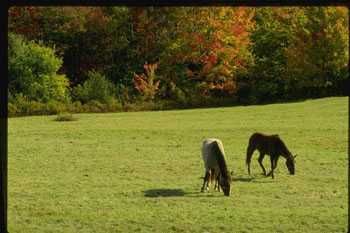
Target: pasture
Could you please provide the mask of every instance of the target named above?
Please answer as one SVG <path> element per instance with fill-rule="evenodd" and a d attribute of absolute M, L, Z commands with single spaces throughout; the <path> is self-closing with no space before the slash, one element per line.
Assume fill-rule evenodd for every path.
<path fill-rule="evenodd" d="M 94 114 L 77 114 L 78 121 L 64 122 L 54 121 L 55 116 L 40 116 L 9 119 L 9 201 L 9 233 L 60 232 L 64 233 L 117 232 L 291 232 L 346 232 L 348 228 L 348 97 L 333 97 L 292 103 L 251 106 L 171 111 Z M 293 154 L 297 154 L 295 177 L 288 174 L 284 159 L 280 157 L 274 180 L 263 176 L 257 161 L 258 153 L 253 154 L 251 166 L 252 177 L 248 176 L 245 164 L 245 155 L 249 136 L 257 131 L 269 134 L 278 133 Z M 204 168 L 200 152 L 202 140 L 208 137 L 220 138 L 224 145 L 229 170 L 234 172 L 231 195 L 227 197 L 212 190 L 208 193 L 200 193 Z M 265 156 L 264 165 L 270 171 L 269 157 Z"/>

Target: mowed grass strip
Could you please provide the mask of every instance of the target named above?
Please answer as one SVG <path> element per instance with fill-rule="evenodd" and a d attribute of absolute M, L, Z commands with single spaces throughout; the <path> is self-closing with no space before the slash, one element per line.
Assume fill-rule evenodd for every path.
<path fill-rule="evenodd" d="M 346 232 L 348 228 L 348 97 L 334 97 L 293 103 L 252 106 L 171 111 L 96 114 L 77 114 L 77 121 L 54 121 L 55 116 L 45 116 L 9 118 L 9 176 L 9 232 L 31 233 L 48 232 L 76 233 L 81 232 L 277 232 Z M 248 177 L 245 162 L 245 152 L 250 135 L 257 131 L 269 134 L 278 133 L 293 154 L 297 154 L 295 176 L 289 176 L 283 157 L 279 161 L 274 180 L 263 177 L 257 161 L 258 153 L 254 154 L 251 167 L 253 176 Z M 220 138 L 224 144 L 229 170 L 234 170 L 234 174 L 230 198 L 216 192 L 200 193 L 204 168 L 200 152 L 202 140 L 208 137 Z M 264 162 L 266 168 L 270 169 L 269 156 Z"/>

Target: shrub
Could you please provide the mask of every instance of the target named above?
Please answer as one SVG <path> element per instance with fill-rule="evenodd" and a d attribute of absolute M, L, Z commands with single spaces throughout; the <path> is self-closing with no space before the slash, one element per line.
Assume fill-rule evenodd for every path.
<path fill-rule="evenodd" d="M 82 113 L 84 112 L 84 110 L 83 106 L 80 101 L 76 101 L 74 102 L 70 104 L 69 103 L 68 110 L 69 112 Z"/>
<path fill-rule="evenodd" d="M 9 116 L 33 115 L 55 114 L 66 111 L 68 107 L 66 103 L 61 102 L 53 100 L 48 101 L 50 102 L 44 103 L 32 100 L 20 93 L 19 94 L 11 95 L 11 98 L 9 98 Z"/>
<path fill-rule="evenodd" d="M 11 110 L 17 109 L 16 110 L 16 112 L 11 112 L 17 115 L 24 115 L 28 112 L 29 106 L 29 101 L 27 97 L 23 96 L 24 95 L 20 93 L 18 94 L 12 95 L 10 99 L 9 97 L 9 107 L 11 104 Z"/>
<path fill-rule="evenodd" d="M 106 104 L 100 103 L 99 101 L 95 100 L 91 100 L 91 101 L 85 104 L 84 106 L 86 110 L 86 112 L 106 112 Z"/>
<path fill-rule="evenodd" d="M 105 109 L 109 112 L 120 111 L 122 111 L 123 106 L 122 105 L 120 102 L 113 98 L 114 99 L 112 99 L 107 102 L 107 107 L 106 105 L 107 109 Z"/>
<path fill-rule="evenodd" d="M 49 114 L 56 114 L 58 113 L 67 111 L 68 108 L 66 103 L 64 103 L 52 100 L 53 101 L 49 101 L 46 105 L 46 113 Z"/>
<path fill-rule="evenodd" d="M 96 71 L 89 71 L 88 74 L 88 79 L 81 85 L 79 85 L 73 89 L 73 96 L 75 101 L 79 101 L 84 104 L 89 102 L 92 101 L 97 101 L 101 103 L 107 103 L 112 99 L 115 97 L 115 88 L 113 84 L 100 73 Z"/>
<path fill-rule="evenodd" d="M 148 102 L 126 102 L 128 103 L 124 103 L 123 107 L 123 111 L 129 112 L 140 111 L 150 110 L 152 109 L 147 109 L 147 105 L 150 106 L 146 103 L 150 103 Z"/>
<path fill-rule="evenodd" d="M 65 112 L 61 113 L 60 112 L 54 120 L 57 121 L 76 121 L 77 119 L 77 118 L 73 116 L 73 114 Z"/>
<path fill-rule="evenodd" d="M 39 115 L 46 114 L 46 105 L 43 103 L 35 101 L 29 101 L 27 106 L 26 113 L 28 115 Z"/>
<path fill-rule="evenodd" d="M 32 41 L 27 41 L 23 38 L 15 34 L 9 33 L 9 57 L 8 61 L 9 87 L 10 91 L 14 94 L 22 93 L 27 99 L 39 102 L 46 103 L 51 100 L 61 101 L 66 102 L 69 98 L 68 87 L 69 85 L 68 80 L 65 75 L 56 74 L 62 64 L 62 59 L 57 57 L 53 48 L 46 47 L 40 43 L 38 44 Z"/>
<path fill-rule="evenodd" d="M 139 75 L 135 73 L 133 78 L 134 86 L 147 102 L 154 99 L 158 91 L 160 80 L 156 80 L 157 78 L 155 71 L 156 71 L 158 67 L 158 63 L 150 64 L 146 63 L 144 66 L 144 73 L 143 73 Z"/>
<path fill-rule="evenodd" d="M 16 116 L 19 112 L 19 110 L 16 105 L 12 103 L 8 103 L 8 116 Z"/>

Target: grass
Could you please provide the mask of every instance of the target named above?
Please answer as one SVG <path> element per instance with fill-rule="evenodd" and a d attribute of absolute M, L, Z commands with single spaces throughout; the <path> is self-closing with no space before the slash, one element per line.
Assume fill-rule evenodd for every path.
<path fill-rule="evenodd" d="M 348 97 L 334 97 L 295 103 L 174 111 L 92 114 L 79 114 L 79 121 L 65 122 L 54 122 L 55 116 L 9 118 L 9 232 L 14 233 L 62 232 L 66 233 L 115 232 L 275 232 L 348 232 Z M 274 179 L 262 177 L 255 152 L 252 162 L 252 177 L 248 177 L 245 165 L 245 152 L 249 136 L 256 131 L 267 133 L 278 133 L 293 153 L 297 155 L 296 176 L 289 176 L 282 158 L 279 162 Z M 235 173 L 230 198 L 216 192 L 200 193 L 204 171 L 200 151 L 202 139 L 215 136 L 223 141 L 229 169 Z M 268 156 L 263 163 L 269 169 Z"/>

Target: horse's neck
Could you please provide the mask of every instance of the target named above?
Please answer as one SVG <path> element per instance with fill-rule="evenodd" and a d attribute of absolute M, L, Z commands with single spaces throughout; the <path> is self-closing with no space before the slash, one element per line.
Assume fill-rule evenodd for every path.
<path fill-rule="evenodd" d="M 225 159 L 224 155 L 222 154 L 221 153 L 218 157 L 218 161 L 220 172 L 223 175 L 221 176 L 227 177 L 228 175 L 227 165 Z"/>
<path fill-rule="evenodd" d="M 272 145 L 269 145 L 273 147 L 271 152 L 273 151 L 275 153 L 283 157 L 288 160 L 293 158 L 290 152 L 284 143 L 279 137 L 274 135 L 274 139 L 275 138 L 273 142 L 272 143 L 271 141 Z"/>
<path fill-rule="evenodd" d="M 292 157 L 291 153 L 287 150 L 285 151 L 281 151 L 280 155 L 286 159 L 287 160 L 293 159 L 292 158 Z"/>

